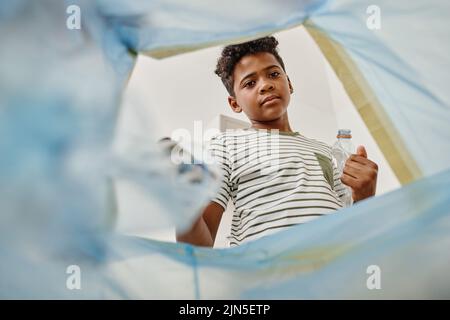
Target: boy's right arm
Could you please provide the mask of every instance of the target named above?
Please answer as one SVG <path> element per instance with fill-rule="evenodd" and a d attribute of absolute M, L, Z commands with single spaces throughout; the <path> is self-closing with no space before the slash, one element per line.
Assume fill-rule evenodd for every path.
<path fill-rule="evenodd" d="M 194 245 L 203 246 L 213 247 L 217 232 L 224 210 L 222 206 L 215 202 L 211 201 L 205 208 L 202 214 L 196 221 L 188 231 L 181 233 L 177 232 L 176 236 L 177 242 L 184 242 L 189 243 Z"/>

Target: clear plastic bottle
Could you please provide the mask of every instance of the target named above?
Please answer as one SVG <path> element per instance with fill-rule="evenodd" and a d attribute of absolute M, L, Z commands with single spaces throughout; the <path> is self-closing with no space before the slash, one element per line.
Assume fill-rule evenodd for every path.
<path fill-rule="evenodd" d="M 338 129 L 337 140 L 332 147 L 333 161 L 339 172 L 339 177 L 341 177 L 344 169 L 345 163 L 349 156 L 354 152 L 354 148 L 351 139 L 351 130 L 347 129 Z M 341 198 L 342 201 L 345 207 L 350 206 L 353 202 L 352 195 L 352 191 L 350 187 L 344 185 L 346 190 L 345 193 Z"/>

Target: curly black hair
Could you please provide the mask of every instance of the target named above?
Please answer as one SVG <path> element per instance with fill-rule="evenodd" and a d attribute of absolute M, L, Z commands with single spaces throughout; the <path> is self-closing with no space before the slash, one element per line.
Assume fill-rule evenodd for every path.
<path fill-rule="evenodd" d="M 273 54 L 285 72 L 285 67 L 282 59 L 279 55 L 277 50 L 278 42 L 274 36 L 266 36 L 258 39 L 239 44 L 225 46 L 222 51 L 221 55 L 217 62 L 215 73 L 219 76 L 228 92 L 231 96 L 235 95 L 233 87 L 234 84 L 233 73 L 235 66 L 244 56 L 250 55 L 262 52 L 265 52 Z"/>

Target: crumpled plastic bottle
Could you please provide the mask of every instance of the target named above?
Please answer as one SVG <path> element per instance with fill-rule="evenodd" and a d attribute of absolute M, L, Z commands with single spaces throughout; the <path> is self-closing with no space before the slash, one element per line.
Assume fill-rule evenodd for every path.
<path fill-rule="evenodd" d="M 347 129 L 338 129 L 337 140 L 333 145 L 332 148 L 333 161 L 339 172 L 339 177 L 342 176 L 345 163 L 349 156 L 354 152 L 354 148 L 351 140 L 352 136 L 351 134 L 351 130 Z M 351 206 L 353 202 L 352 195 L 352 189 L 348 186 L 344 185 L 346 190 L 345 189 L 345 194 L 340 197 L 345 207 Z"/>

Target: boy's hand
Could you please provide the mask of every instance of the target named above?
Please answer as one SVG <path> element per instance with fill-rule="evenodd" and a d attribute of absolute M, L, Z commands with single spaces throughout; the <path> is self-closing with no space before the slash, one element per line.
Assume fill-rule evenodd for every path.
<path fill-rule="evenodd" d="M 352 188 L 352 197 L 354 202 L 356 202 L 375 195 L 378 170 L 377 164 L 367 158 L 367 154 L 364 146 L 358 146 L 356 154 L 352 154 L 347 160 L 343 172 L 341 179 L 342 182 Z"/>

